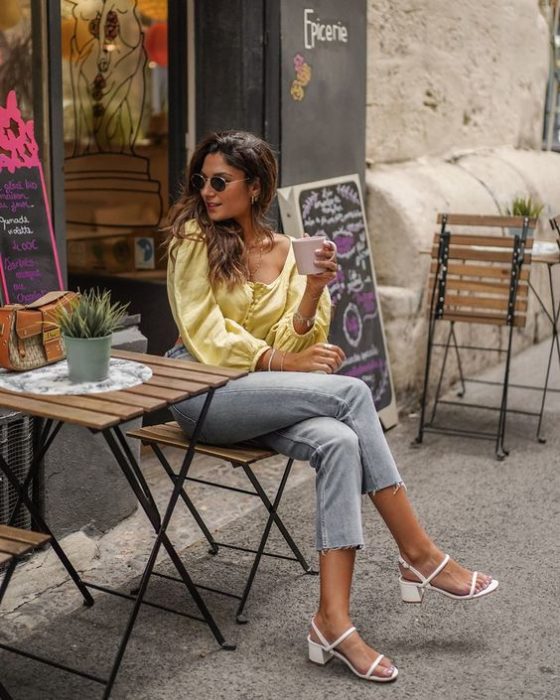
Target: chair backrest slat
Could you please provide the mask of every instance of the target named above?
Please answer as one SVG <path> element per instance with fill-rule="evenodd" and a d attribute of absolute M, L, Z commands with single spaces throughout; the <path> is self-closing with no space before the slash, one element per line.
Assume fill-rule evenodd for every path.
<path fill-rule="evenodd" d="M 472 291 L 487 294 L 493 294 L 508 297 L 510 288 L 509 280 L 489 281 L 486 280 L 482 281 L 458 278 L 448 278 L 446 286 L 448 290 Z M 518 297 L 528 297 L 528 284 L 525 282 L 521 282 L 518 287 L 517 294 Z M 433 274 L 431 280 L 433 287 Z"/>
<path fill-rule="evenodd" d="M 457 233 L 453 233 L 454 245 L 494 247 L 503 248 L 511 248 L 512 236 L 500 236 L 476 235 Z M 531 250 L 533 246 L 533 238 L 527 238 L 525 245 L 525 250 Z M 435 232 L 434 237 L 434 244 L 439 243 L 440 239 L 440 232 Z"/>
<path fill-rule="evenodd" d="M 456 245 L 452 242 L 449 247 L 449 258 L 455 260 L 475 260 L 480 261 L 504 263 L 508 273 L 511 268 L 513 245 L 510 250 L 501 249 L 495 250 L 481 246 L 470 246 Z M 437 259 L 438 253 L 438 246 L 433 245 L 432 253 L 432 257 Z M 524 262 L 531 263 L 531 253 L 525 253 Z"/>
<path fill-rule="evenodd" d="M 496 267 L 477 265 L 470 265 L 451 262 L 448 266 L 448 275 L 458 275 L 462 277 L 474 277 L 483 279 L 492 278 L 506 279 L 509 282 L 511 272 L 509 267 Z M 525 268 L 520 271 L 519 280 L 526 281 L 529 279 L 529 269 Z M 437 260 L 431 262 L 430 271 L 432 274 L 436 272 L 438 265 Z"/>
<path fill-rule="evenodd" d="M 445 215 L 448 225 L 471 226 L 480 228 L 484 227 L 495 228 L 522 228 L 525 220 L 524 216 L 505 216 L 483 215 L 461 214 L 450 214 L 439 213 L 437 217 L 437 223 L 441 224 Z M 537 218 L 528 219 L 529 228 L 533 229 L 537 227 Z"/>
<path fill-rule="evenodd" d="M 492 309 L 506 311 L 508 307 L 509 300 L 506 296 L 501 298 L 497 297 L 477 296 L 471 294 L 460 296 L 462 295 L 446 294 L 446 304 L 447 308 L 458 307 L 462 307 L 476 309 Z M 522 300 L 516 299 L 515 307 L 517 310 L 527 311 L 527 300 Z"/>
<path fill-rule="evenodd" d="M 438 219 L 442 229 L 435 233 L 431 253 L 432 259 L 428 281 L 428 306 L 435 319 L 487 324 L 525 326 L 528 303 L 528 284 L 533 240 L 529 235 L 536 224 L 535 220 L 530 221 L 522 217 L 500 217 L 454 214 L 439 214 Z M 488 235 L 487 231 L 477 233 L 476 228 L 503 228 L 503 235 Z M 476 229 L 466 233 L 462 230 L 456 233 L 448 229 L 450 225 Z"/>
<path fill-rule="evenodd" d="M 475 315 L 471 313 L 448 312 L 444 312 L 442 320 L 473 323 L 480 324 L 487 324 L 499 326 L 504 326 L 508 325 L 507 321 L 503 314 L 484 314 L 479 312 Z M 516 327 L 522 327 L 525 325 L 526 319 L 523 315 L 518 315 L 514 318 L 513 325 Z"/>

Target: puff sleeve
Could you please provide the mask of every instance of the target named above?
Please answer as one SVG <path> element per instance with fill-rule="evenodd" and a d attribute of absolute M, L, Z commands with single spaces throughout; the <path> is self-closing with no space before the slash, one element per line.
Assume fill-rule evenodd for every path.
<path fill-rule="evenodd" d="M 224 316 L 216 300 L 212 287 L 208 281 L 208 263 L 205 244 L 203 240 L 184 239 L 175 246 L 168 263 L 167 287 L 172 314 L 183 342 L 188 350 L 201 362 L 243 370 L 254 371 L 259 358 L 269 347 L 266 340 L 257 338 L 249 332 L 239 323 Z"/>

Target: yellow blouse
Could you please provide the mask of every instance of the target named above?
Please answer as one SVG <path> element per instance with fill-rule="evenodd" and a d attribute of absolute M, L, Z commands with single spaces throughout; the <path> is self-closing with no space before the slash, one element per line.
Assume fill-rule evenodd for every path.
<path fill-rule="evenodd" d="M 188 351 L 201 362 L 244 370 L 254 371 L 259 358 L 270 346 L 285 351 L 298 352 L 316 343 L 326 341 L 329 329 L 331 301 L 326 287 L 319 301 L 314 325 L 304 334 L 297 333 L 293 326 L 293 314 L 297 309 L 306 286 L 306 277 L 297 273 L 293 251 L 291 246 L 284 266 L 278 277 L 272 283 L 246 282 L 229 290 L 224 284 L 214 289 L 209 283 L 207 250 L 204 241 L 194 241 L 185 239 L 176 245 L 168 262 L 167 287 L 171 310 L 182 340 Z M 189 231 L 196 232 L 198 228 L 194 221 L 186 223 Z"/>

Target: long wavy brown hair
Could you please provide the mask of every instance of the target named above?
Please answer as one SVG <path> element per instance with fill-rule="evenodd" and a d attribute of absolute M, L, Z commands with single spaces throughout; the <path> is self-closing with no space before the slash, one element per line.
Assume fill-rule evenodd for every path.
<path fill-rule="evenodd" d="M 277 164 L 271 147 L 262 139 L 248 132 L 236 131 L 223 131 L 211 134 L 198 145 L 191 158 L 182 192 L 178 200 L 169 210 L 167 224 L 163 230 L 169 233 L 167 241 L 169 255 L 173 256 L 178 243 L 185 239 L 194 240 L 207 245 L 209 266 L 209 280 L 213 287 L 224 282 L 229 288 L 248 279 L 247 249 L 244 243 L 241 226 L 234 220 L 214 222 L 208 217 L 206 207 L 200 193 L 191 184 L 191 176 L 201 172 L 205 158 L 208 154 L 221 153 L 229 165 L 243 171 L 248 179 L 248 184 L 259 181 L 260 191 L 251 208 L 253 224 L 256 233 L 269 241 L 269 245 L 273 245 L 273 233 L 266 216 L 276 193 L 277 179 Z M 200 227 L 201 234 L 189 234 L 185 229 L 186 222 L 193 218 Z"/>

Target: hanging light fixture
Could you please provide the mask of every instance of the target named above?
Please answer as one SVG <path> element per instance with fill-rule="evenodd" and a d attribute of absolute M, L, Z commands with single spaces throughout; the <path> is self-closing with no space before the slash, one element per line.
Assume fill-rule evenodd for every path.
<path fill-rule="evenodd" d="M 138 0 L 137 5 L 139 11 L 144 15 L 152 20 L 160 22 L 167 21 L 168 14 L 167 11 L 167 0 Z"/>
<path fill-rule="evenodd" d="M 0 4 L 0 31 L 4 31 L 12 28 L 17 25 L 22 18 L 22 11 L 18 0 L 3 0 Z"/>

